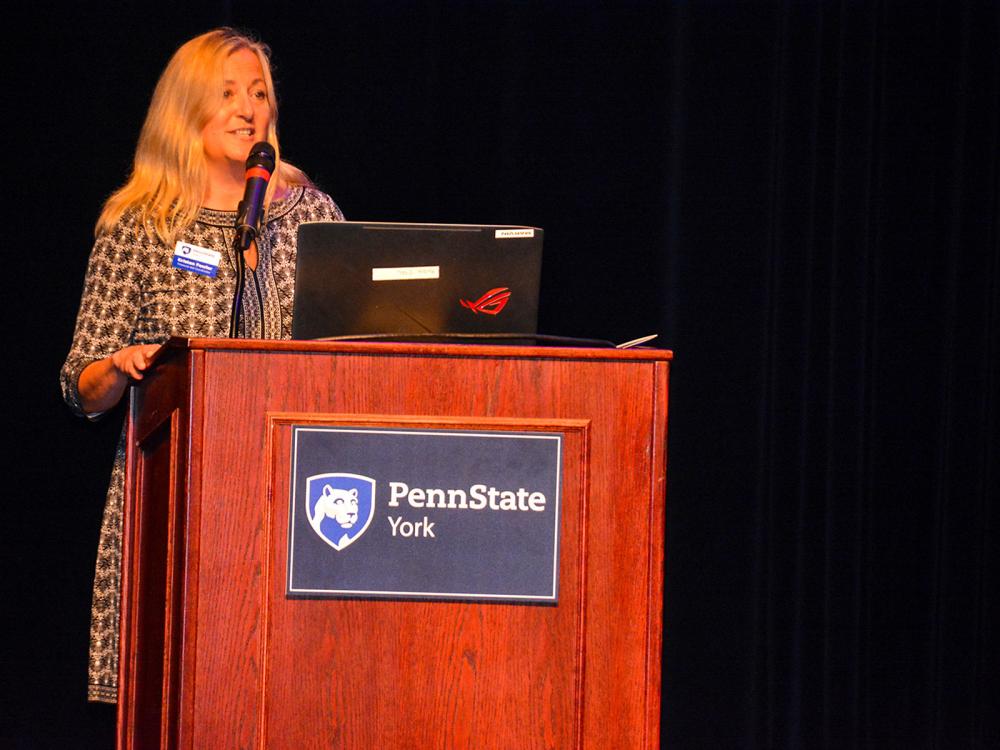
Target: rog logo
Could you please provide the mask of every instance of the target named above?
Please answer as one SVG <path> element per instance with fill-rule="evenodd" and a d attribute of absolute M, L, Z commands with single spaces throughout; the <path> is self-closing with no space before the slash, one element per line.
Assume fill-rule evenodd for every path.
<path fill-rule="evenodd" d="M 476 301 L 460 300 L 461 305 L 471 310 L 476 314 L 481 313 L 492 315 L 497 315 L 503 310 L 509 300 L 511 293 L 510 289 L 505 287 L 500 287 L 489 290 Z"/>

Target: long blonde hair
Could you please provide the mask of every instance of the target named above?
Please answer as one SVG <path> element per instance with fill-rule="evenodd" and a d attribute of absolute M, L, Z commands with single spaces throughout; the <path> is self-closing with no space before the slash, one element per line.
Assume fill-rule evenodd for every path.
<path fill-rule="evenodd" d="M 276 155 L 275 178 L 271 180 L 265 199 L 269 203 L 277 186 L 312 184 L 302 171 L 281 159 L 277 133 L 277 106 L 267 46 L 231 28 L 222 27 L 189 40 L 176 51 L 157 83 L 137 145 L 132 172 L 127 182 L 107 199 L 94 231 L 99 235 L 111 229 L 127 211 L 136 209 L 143 224 L 169 245 L 196 219 L 208 185 L 207 169 L 201 131 L 221 106 L 223 85 L 222 63 L 232 54 L 243 49 L 251 50 L 259 59 L 270 107 L 270 117 L 266 140 L 274 147 Z"/>

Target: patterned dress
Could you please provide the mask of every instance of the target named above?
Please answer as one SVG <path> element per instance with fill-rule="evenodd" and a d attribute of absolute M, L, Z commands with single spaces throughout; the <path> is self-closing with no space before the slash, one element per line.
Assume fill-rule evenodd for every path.
<path fill-rule="evenodd" d="M 174 249 L 150 237 L 133 211 L 98 238 L 91 253 L 72 345 L 60 375 L 64 399 L 76 413 L 83 415 L 78 388 L 79 375 L 88 365 L 132 344 L 160 344 L 172 336 L 201 337 L 227 337 L 236 275 L 233 249 L 235 213 L 202 208 L 196 221 L 182 234 L 181 241 L 220 252 L 222 257 L 216 279 L 171 267 Z M 343 220 L 343 215 L 329 196 L 309 187 L 295 186 L 280 200 L 271 203 L 257 240 L 258 260 L 256 271 L 247 268 L 240 335 L 247 338 L 286 339 L 290 337 L 294 282 L 297 229 L 302 222 Z M 91 701 L 117 702 L 117 690 L 122 511 L 125 449 L 124 431 L 119 441 L 104 512 L 98 550 L 92 606 L 88 696 Z"/>

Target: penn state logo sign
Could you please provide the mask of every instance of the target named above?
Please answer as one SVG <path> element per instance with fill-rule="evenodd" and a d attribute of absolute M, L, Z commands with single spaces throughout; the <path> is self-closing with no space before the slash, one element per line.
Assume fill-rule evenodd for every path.
<path fill-rule="evenodd" d="M 313 530 L 324 542 L 338 551 L 343 550 L 363 535 L 370 525 L 374 515 L 375 480 L 369 477 L 347 473 L 325 473 L 306 477 L 306 513 Z"/>
<path fill-rule="evenodd" d="M 545 604 L 558 604 L 563 435 L 559 432 L 455 429 L 444 427 L 376 427 L 365 425 L 292 425 L 290 466 L 286 597 L 293 598 L 364 598 L 505 601 Z"/>

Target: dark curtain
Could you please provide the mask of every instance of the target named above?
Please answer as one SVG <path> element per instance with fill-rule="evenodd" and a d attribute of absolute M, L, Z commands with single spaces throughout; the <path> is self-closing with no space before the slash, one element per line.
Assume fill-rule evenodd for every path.
<path fill-rule="evenodd" d="M 786 3 L 781 5 L 679 4 L 673 18 L 671 119 L 676 131 L 669 195 L 676 201 L 670 235 L 670 343 L 679 352 L 673 382 L 668 529 L 665 736 L 673 747 L 836 748 L 995 747 L 1000 740 L 998 660 L 998 363 L 1000 359 L 998 193 L 1000 113 L 1000 7 L 993 3 Z"/>
<path fill-rule="evenodd" d="M 676 354 L 671 386 L 663 702 L 665 748 L 984 748 L 1000 746 L 997 551 L 1000 323 L 1000 5 L 994 2 L 734 2 L 380 1 L 282 7 L 252 1 L 140 7 L 129 3 L 23 10 L 8 17 L 10 104 L 19 135 L 8 142 L 7 308 L 12 312 L 8 403 L 14 446 L 7 484 L 4 560 L 0 747 L 109 747 L 113 715 L 83 704 L 89 591 L 101 503 L 118 425 L 75 422 L 59 401 L 54 380 L 69 341 L 94 219 L 103 198 L 124 178 L 152 86 L 173 48 L 192 35 L 225 22 L 257 30 L 275 49 L 284 153 L 300 164 L 356 219 L 531 223 L 547 230 L 540 327 L 544 332 L 625 340 L 654 331 Z"/>

